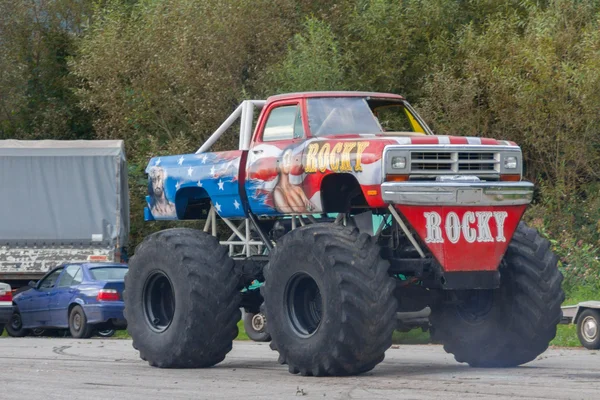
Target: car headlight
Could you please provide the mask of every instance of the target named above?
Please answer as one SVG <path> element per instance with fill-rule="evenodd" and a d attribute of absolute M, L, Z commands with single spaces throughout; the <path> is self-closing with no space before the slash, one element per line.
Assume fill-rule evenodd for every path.
<path fill-rule="evenodd" d="M 517 167 L 517 158 L 513 156 L 509 156 L 504 158 L 504 168 L 507 169 L 516 169 Z"/>
<path fill-rule="evenodd" d="M 404 169 L 406 166 L 406 157 L 398 156 L 392 157 L 391 164 L 392 168 L 397 169 Z"/>

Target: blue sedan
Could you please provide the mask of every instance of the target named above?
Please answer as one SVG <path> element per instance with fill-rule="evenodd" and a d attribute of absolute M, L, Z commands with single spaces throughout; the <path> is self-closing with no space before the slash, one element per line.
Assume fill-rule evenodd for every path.
<path fill-rule="evenodd" d="M 123 314 L 124 303 L 122 297 L 125 275 L 128 270 L 126 264 L 92 263 L 69 264 L 58 267 L 50 271 L 38 283 L 30 282 L 30 289 L 14 295 L 13 301 L 15 305 L 12 317 L 6 328 L 9 335 L 16 337 L 27 336 L 32 330 L 47 329 L 69 329 L 72 336 L 76 338 L 89 338 L 97 331 L 112 329 L 123 329 L 127 326 Z"/>

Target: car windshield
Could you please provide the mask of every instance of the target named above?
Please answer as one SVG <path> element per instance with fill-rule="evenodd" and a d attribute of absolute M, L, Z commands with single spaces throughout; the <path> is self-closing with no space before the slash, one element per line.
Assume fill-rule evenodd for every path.
<path fill-rule="evenodd" d="M 96 267 L 90 269 L 90 273 L 93 279 L 101 281 L 116 280 L 123 280 L 129 268 L 123 267 Z"/>

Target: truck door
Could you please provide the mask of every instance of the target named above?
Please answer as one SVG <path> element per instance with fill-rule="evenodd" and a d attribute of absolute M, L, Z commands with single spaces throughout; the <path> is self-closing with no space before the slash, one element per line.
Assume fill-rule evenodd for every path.
<path fill-rule="evenodd" d="M 302 187 L 304 175 L 302 168 L 302 154 L 304 145 L 306 128 L 306 121 L 301 100 L 274 102 L 266 109 L 258 125 L 253 144 L 249 152 L 246 168 L 246 177 L 245 186 L 250 210 L 257 215 L 277 215 L 306 213 L 311 211 L 312 206 L 304 194 Z"/>

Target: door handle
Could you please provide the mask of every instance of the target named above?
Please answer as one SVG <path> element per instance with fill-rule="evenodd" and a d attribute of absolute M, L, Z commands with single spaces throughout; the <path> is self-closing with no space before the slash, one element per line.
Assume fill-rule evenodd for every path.
<path fill-rule="evenodd" d="M 259 154 L 263 153 L 264 150 L 253 150 L 254 155 L 255 154 Z"/>

